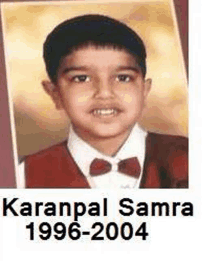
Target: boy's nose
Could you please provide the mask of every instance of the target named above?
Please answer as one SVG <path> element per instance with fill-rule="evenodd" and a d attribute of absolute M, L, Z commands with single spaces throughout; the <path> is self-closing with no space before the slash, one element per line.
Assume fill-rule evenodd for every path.
<path fill-rule="evenodd" d="M 95 96 L 96 98 L 100 98 L 105 99 L 114 98 L 114 93 L 112 84 L 108 81 L 98 81 L 95 86 L 96 90 Z"/>

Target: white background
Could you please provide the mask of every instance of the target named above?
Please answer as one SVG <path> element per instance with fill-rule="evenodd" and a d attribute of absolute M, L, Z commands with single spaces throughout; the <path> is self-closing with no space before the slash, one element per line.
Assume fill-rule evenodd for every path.
<path fill-rule="evenodd" d="M 131 197 L 135 202 L 142 201 L 178 201 L 182 202 L 191 201 L 194 205 L 194 217 L 166 217 L 138 218 L 134 216 L 128 221 L 135 222 L 148 221 L 149 238 L 146 242 L 139 240 L 128 242 L 115 241 L 111 242 L 91 242 L 86 239 L 80 242 L 74 242 L 70 241 L 60 242 L 54 240 L 47 242 L 40 241 L 30 242 L 25 227 L 29 222 L 37 220 L 37 218 L 2 217 L 2 210 L 0 216 L 0 260 L 6 261 L 17 260 L 27 261 L 32 260 L 61 260 L 65 259 L 96 260 L 109 260 L 113 258 L 117 260 L 128 260 L 147 259 L 151 261 L 156 260 L 212 260 L 220 260 L 219 247 L 219 234 L 220 230 L 219 219 L 220 214 L 218 201 L 220 196 L 219 189 L 220 177 L 219 160 L 219 112 L 220 83 L 219 79 L 220 71 L 220 40 L 219 33 L 220 17 L 219 12 L 220 2 L 213 0 L 190 0 L 189 24 L 190 32 L 189 38 L 190 42 L 189 94 L 190 108 L 190 190 L 141 190 L 136 191 L 127 190 L 118 192 L 75 190 L 0 190 L 0 208 L 2 209 L 2 197 L 18 197 L 23 201 L 84 201 L 101 201 L 104 196 L 108 197 L 111 205 L 109 221 L 121 222 L 120 218 L 114 216 L 114 210 L 117 211 L 117 201 L 123 197 Z M 85 224 L 89 225 L 90 219 L 82 218 Z M 39 221 L 45 221 L 42 216 Z"/>

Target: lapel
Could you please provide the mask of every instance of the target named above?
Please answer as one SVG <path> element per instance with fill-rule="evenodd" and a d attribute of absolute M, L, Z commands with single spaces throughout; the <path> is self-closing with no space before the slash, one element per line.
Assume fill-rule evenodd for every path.
<path fill-rule="evenodd" d="M 67 153 L 65 158 L 67 161 L 66 163 L 68 167 L 71 171 L 71 175 L 73 178 L 71 182 L 70 181 L 70 186 L 74 188 L 91 188 L 86 178 L 74 160 L 71 155 L 67 147 L 67 144 L 65 144 L 65 152 Z"/>
<path fill-rule="evenodd" d="M 184 137 L 176 136 L 164 135 L 152 133 L 148 133 L 146 141 L 146 154 L 145 159 L 142 179 L 140 184 L 140 188 L 188 188 L 188 139 Z"/>
<path fill-rule="evenodd" d="M 90 187 L 86 179 L 71 156 L 67 148 L 67 142 L 63 142 L 50 148 L 33 155 L 27 157 L 25 162 L 26 184 L 26 188 L 88 188 Z"/>
<path fill-rule="evenodd" d="M 157 142 L 152 134 L 153 133 L 148 133 L 146 140 L 146 152 L 143 170 L 143 173 L 142 178 L 140 184 L 140 188 L 159 188 L 160 186 L 159 168 L 158 166 L 160 162 L 157 160 L 156 159 L 157 152 L 156 148 Z"/>

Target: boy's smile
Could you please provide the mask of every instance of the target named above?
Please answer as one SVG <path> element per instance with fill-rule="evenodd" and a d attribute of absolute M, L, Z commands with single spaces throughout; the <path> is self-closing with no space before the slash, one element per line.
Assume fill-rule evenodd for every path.
<path fill-rule="evenodd" d="M 97 47 L 89 46 L 74 51 L 69 55 L 64 58 L 59 67 L 56 85 L 45 81 L 43 84 L 45 89 L 51 96 L 56 105 L 57 109 L 65 109 L 72 123 L 74 129 L 81 138 L 93 145 L 98 141 L 115 138 L 121 140 L 122 144 L 129 134 L 131 129 L 140 118 L 144 105 L 145 98 L 149 91 L 150 87 L 150 81 L 145 82 L 141 70 L 133 56 L 124 50 L 113 49 L 112 47 Z"/>

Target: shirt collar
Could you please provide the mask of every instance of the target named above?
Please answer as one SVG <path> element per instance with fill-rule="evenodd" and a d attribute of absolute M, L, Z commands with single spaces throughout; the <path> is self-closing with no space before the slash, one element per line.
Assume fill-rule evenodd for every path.
<path fill-rule="evenodd" d="M 140 163 L 141 167 L 141 172 L 143 171 L 143 167 L 145 155 L 145 141 L 147 134 L 138 124 L 135 124 L 129 136 L 123 145 L 114 157 L 103 154 L 84 141 L 76 134 L 71 125 L 70 129 L 67 146 L 69 150 L 71 155 L 74 159 L 78 166 L 86 177 L 90 177 L 89 172 L 91 162 L 96 158 L 102 159 L 106 160 L 111 163 L 119 162 L 119 161 L 124 159 L 133 157 L 137 157 Z"/>

